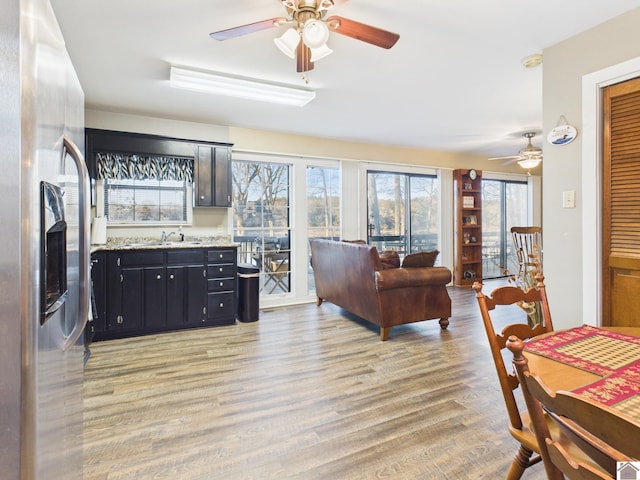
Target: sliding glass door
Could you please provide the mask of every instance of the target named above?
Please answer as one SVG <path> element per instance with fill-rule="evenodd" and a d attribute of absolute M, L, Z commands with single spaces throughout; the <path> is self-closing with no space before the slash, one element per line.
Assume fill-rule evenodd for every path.
<path fill-rule="evenodd" d="M 233 206 L 233 239 L 241 245 L 238 252 L 239 261 L 257 266 L 260 270 L 260 289 L 261 295 L 287 294 L 291 287 L 290 262 L 291 244 L 290 165 L 285 163 L 238 161 L 234 161 L 232 165 L 234 201 Z"/>
<path fill-rule="evenodd" d="M 369 244 L 374 245 L 380 250 L 396 250 L 401 256 L 411 252 L 436 249 L 438 245 L 438 205 L 439 197 L 437 177 L 433 175 L 424 175 L 393 172 L 367 171 L 368 222 L 367 229 L 367 240 Z"/>
<path fill-rule="evenodd" d="M 510 230 L 514 226 L 528 226 L 528 187 L 526 182 L 522 182 L 499 180 L 482 180 L 483 231 L 482 249 L 483 271 L 483 278 L 494 278 L 516 273 L 518 264 L 514 250 Z"/>

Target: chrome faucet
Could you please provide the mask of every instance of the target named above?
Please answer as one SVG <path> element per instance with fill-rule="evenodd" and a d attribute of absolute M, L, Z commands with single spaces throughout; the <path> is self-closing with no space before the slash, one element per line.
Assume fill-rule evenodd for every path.
<path fill-rule="evenodd" d="M 163 243 L 167 242 L 171 235 L 175 235 L 175 232 L 171 232 L 168 234 L 164 231 L 162 231 L 161 238 L 161 242 Z"/>

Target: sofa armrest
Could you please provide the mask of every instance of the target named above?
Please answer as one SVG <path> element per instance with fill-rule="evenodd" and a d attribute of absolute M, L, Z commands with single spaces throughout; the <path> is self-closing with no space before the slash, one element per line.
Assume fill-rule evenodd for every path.
<path fill-rule="evenodd" d="M 438 267 L 404 268 L 387 269 L 375 272 L 376 287 L 378 291 L 395 289 L 409 287 L 441 285 L 446 285 L 451 281 L 452 273 L 447 267 L 440 266 Z"/>

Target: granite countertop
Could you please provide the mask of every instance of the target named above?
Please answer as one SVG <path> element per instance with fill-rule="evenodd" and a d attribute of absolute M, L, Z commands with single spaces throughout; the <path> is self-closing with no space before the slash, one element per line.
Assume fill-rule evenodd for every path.
<path fill-rule="evenodd" d="M 175 248 L 198 248 L 221 247 L 238 247 L 239 243 L 233 242 L 230 235 L 220 235 L 218 236 L 194 237 L 186 237 L 182 242 L 181 240 L 161 242 L 158 238 L 146 237 L 131 237 L 109 238 L 106 244 L 102 245 L 91 245 L 91 251 L 118 250 L 160 249 Z"/>

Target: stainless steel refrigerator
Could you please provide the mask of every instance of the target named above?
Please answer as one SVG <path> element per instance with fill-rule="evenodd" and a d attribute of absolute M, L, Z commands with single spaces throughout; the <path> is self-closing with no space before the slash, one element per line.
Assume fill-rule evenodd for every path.
<path fill-rule="evenodd" d="M 48 0 L 3 0 L 0 18 L 0 204 L 0 477 L 4 480 L 74 480 L 82 478 L 82 415 L 83 331 L 89 308 L 88 176 L 82 157 L 84 146 L 84 95 L 66 50 L 63 38 Z"/>

